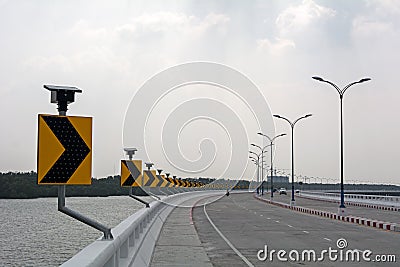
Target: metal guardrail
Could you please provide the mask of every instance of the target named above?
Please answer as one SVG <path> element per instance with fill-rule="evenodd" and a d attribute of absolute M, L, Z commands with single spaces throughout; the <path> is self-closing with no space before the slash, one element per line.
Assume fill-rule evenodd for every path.
<path fill-rule="evenodd" d="M 113 229 L 112 228 L 113 240 L 105 240 L 100 238 L 86 247 L 69 260 L 60 266 L 67 267 L 85 266 L 102 267 L 145 266 L 149 266 L 153 251 L 162 227 L 168 216 L 174 208 L 174 206 L 192 198 L 205 195 L 221 194 L 221 191 L 213 190 L 211 191 L 185 192 L 163 198 L 162 201 L 153 201 L 148 208 L 143 208 L 138 211 L 126 219 Z M 162 202 L 167 200 L 169 204 Z"/>
<path fill-rule="evenodd" d="M 400 208 L 400 197 L 398 196 L 390 196 L 372 195 L 350 194 L 345 194 L 345 201 L 363 203 L 376 204 L 390 206 L 399 206 Z M 300 194 L 306 196 L 308 195 L 325 199 L 330 199 L 335 200 L 340 199 L 340 193 L 335 193 L 313 192 L 309 191 L 305 192 L 304 191 Z"/>

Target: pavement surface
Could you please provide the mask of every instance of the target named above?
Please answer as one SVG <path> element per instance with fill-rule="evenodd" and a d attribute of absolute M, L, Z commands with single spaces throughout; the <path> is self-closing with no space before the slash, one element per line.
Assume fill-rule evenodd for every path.
<path fill-rule="evenodd" d="M 395 211 L 383 210 L 372 208 L 347 205 L 346 208 L 346 215 L 348 215 L 372 219 L 388 222 L 396 223 L 400 224 L 400 211 Z M 319 210 L 331 212 L 336 213 L 338 212 L 338 205 L 339 204 L 320 200 L 315 200 L 298 197 L 296 194 L 295 198 L 296 202 L 296 206 L 299 206 Z M 284 195 L 274 194 L 274 201 L 290 204 L 291 195 L 289 191 L 288 195 Z M 268 199 L 271 197 L 268 193 L 263 196 Z"/>
<path fill-rule="evenodd" d="M 191 217 L 191 207 L 196 204 L 202 205 L 201 204 L 207 201 L 213 200 L 213 198 L 205 198 L 204 197 L 194 198 L 181 204 L 185 207 L 177 207 L 171 212 L 163 226 L 153 254 L 150 266 L 157 267 L 175 267 L 182 266 L 205 267 L 209 267 L 213 266 L 207 255 L 207 254 L 199 239 Z"/>
<path fill-rule="evenodd" d="M 172 212 L 163 228 L 155 249 L 151 266 L 399 266 L 399 263 L 377 262 L 379 257 L 393 260 L 393 256 L 400 262 L 400 233 L 386 231 L 301 213 L 269 204 L 255 199 L 252 194 L 232 194 L 204 206 L 198 206 L 193 209 L 193 217 L 194 225 L 190 224 L 190 209 L 177 208 Z M 347 252 L 352 259 L 350 253 L 360 254 L 360 261 L 345 261 Z M 343 238 L 348 246 L 338 249 L 337 240 Z M 315 251 L 317 260 L 308 261 L 310 250 Z M 373 253 L 366 258 L 372 260 L 367 262 L 361 256 L 369 250 Z M 281 257 L 288 261 L 280 261 L 277 254 L 279 250 L 283 250 Z M 327 251 L 321 256 L 321 252 L 331 249 L 331 260 Z M 263 260 L 265 248 L 267 248 L 267 258 Z M 297 252 L 300 260 L 295 260 Z M 306 260 L 301 260 L 303 252 Z M 343 254 L 343 260 L 339 259 Z"/>

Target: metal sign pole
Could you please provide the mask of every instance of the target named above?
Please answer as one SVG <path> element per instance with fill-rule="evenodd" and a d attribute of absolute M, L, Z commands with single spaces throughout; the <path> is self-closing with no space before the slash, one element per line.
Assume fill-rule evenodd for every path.
<path fill-rule="evenodd" d="M 146 208 L 150 208 L 150 207 L 149 203 L 145 201 L 134 195 L 133 194 L 133 188 L 134 187 L 130 186 L 129 191 L 129 197 L 130 197 L 140 202 L 145 205 Z M 129 158 L 130 162 L 131 161 L 133 160 L 133 156 L 137 150 L 136 148 L 125 148 L 124 150 L 127 154 Z"/>
<path fill-rule="evenodd" d="M 159 200 L 161 200 L 161 198 L 160 197 L 156 195 L 151 192 L 150 193 L 150 189 L 147 191 L 145 191 L 148 195 Z M 148 169 L 149 174 L 150 173 L 150 169 L 154 164 L 150 162 L 149 162 L 145 163 L 145 164 Z M 144 174 L 142 178 L 143 180 L 141 181 L 143 181 L 142 183 L 143 189 L 145 185 L 144 184 Z M 142 190 L 144 191 L 144 189 Z"/>
<path fill-rule="evenodd" d="M 103 232 L 104 235 L 103 240 L 109 240 L 113 239 L 112 233 L 110 228 L 99 223 L 77 212 L 66 207 L 65 194 L 66 189 L 65 185 L 58 185 L 58 211 L 59 211 L 80 221 L 98 230 Z M 44 85 L 45 88 L 51 91 L 51 102 L 59 104 L 58 105 L 59 116 L 66 116 L 67 108 L 68 103 L 74 102 L 74 92 L 83 92 L 76 88 L 56 86 L 52 86 Z"/>

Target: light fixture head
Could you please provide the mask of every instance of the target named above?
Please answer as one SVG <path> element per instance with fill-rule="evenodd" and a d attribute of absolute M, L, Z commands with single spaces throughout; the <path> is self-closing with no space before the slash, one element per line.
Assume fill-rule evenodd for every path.
<path fill-rule="evenodd" d="M 322 81 L 320 82 L 326 81 L 322 78 L 317 76 L 313 76 L 312 78 L 318 81 Z"/>
<path fill-rule="evenodd" d="M 366 82 L 366 81 L 370 81 L 372 79 L 370 78 L 364 78 L 360 80 L 359 83 Z"/>

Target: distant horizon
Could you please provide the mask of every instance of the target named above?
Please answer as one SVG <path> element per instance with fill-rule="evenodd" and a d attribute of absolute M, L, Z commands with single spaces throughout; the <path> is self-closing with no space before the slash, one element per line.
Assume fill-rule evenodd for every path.
<path fill-rule="evenodd" d="M 345 183 L 345 185 L 375 185 L 380 186 L 378 185 L 391 186 L 396 186 L 400 187 L 400 184 L 382 183 L 361 183 L 363 181 L 359 181 L 361 182 L 359 183 Z M 19 174 L 17 173 L 24 174 L 33 173 L 37 176 L 37 172 L 33 171 L 9 171 L 5 172 L 0 170 L 0 174 L 9 174 L 7 173 Z M 213 179 L 217 179 L 214 177 L 208 177 L 194 176 L 192 177 L 176 177 L 179 179 Z M 306 184 L 325 185 L 340 185 L 340 182 L 332 182 L 328 183 L 324 182 L 323 183 L 315 182 L 306 182 Z M 97 180 L 102 179 L 106 179 L 110 177 L 120 177 L 120 174 L 113 174 L 115 175 L 110 175 L 102 177 L 92 177 L 92 179 L 96 179 Z M 248 181 L 250 180 L 242 179 L 237 179 L 221 178 L 217 180 L 231 180 L 244 181 Z M 274 175 L 274 177 L 290 177 L 289 173 L 288 175 Z M 295 180 L 296 185 L 300 182 L 305 182 Z M 265 182 L 266 186 L 271 184 L 269 183 Z M 292 182 L 285 183 L 289 185 L 292 184 L 290 183 Z M 58 185 L 53 185 L 56 186 Z"/>

